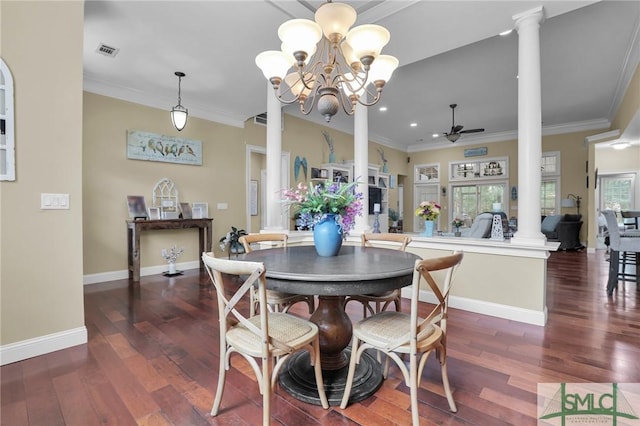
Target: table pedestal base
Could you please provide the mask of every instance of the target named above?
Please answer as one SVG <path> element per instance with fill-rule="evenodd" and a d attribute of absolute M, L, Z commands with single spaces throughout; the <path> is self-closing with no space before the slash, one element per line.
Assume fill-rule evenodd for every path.
<path fill-rule="evenodd" d="M 295 398 L 304 402 L 316 405 L 321 405 L 317 390 L 314 370 L 309 361 L 308 352 L 298 352 L 290 358 L 279 374 L 279 382 L 283 389 Z M 361 401 L 373 395 L 382 384 L 382 370 L 381 366 L 374 357 L 365 352 L 362 356 L 359 364 L 357 364 L 350 399 L 350 403 Z M 323 379 L 327 398 L 331 406 L 339 406 L 343 397 L 349 365 L 336 370 L 323 370 Z M 346 356 L 350 358 L 351 348 L 344 349 Z"/>

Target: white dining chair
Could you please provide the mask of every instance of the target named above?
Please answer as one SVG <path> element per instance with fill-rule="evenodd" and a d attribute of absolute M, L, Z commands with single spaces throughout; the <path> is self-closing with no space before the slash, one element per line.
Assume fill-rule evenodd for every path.
<path fill-rule="evenodd" d="M 456 412 L 457 408 L 451 391 L 447 373 L 446 353 L 447 333 L 448 299 L 455 270 L 463 259 L 463 252 L 454 252 L 452 255 L 416 261 L 412 284 L 411 309 L 409 313 L 385 311 L 361 320 L 353 326 L 353 335 L 351 356 L 346 384 L 341 405 L 343 409 L 348 406 L 356 365 L 365 350 L 374 349 L 383 353 L 397 364 L 410 391 L 411 408 L 413 425 L 419 425 L 418 404 L 418 389 L 423 370 L 429 356 L 434 350 L 441 367 L 441 372 L 444 390 L 451 411 Z M 420 284 L 422 280 L 426 281 L 439 302 L 425 318 L 418 317 Z M 409 354 L 409 368 L 402 358 L 403 354 Z M 436 278 L 443 276 L 439 285 Z M 437 274 L 431 274 L 439 270 Z"/>
<path fill-rule="evenodd" d="M 313 314 L 315 307 L 314 295 L 303 295 L 288 293 L 267 289 L 267 303 L 270 310 L 274 312 L 288 312 L 289 308 L 296 303 L 301 302 L 305 302 L 308 306 L 309 314 Z M 247 253 L 253 252 L 253 248 L 252 244 L 261 243 L 271 243 L 270 247 L 287 247 L 288 235 L 284 233 L 264 233 L 260 234 L 256 233 L 242 236 L 239 240 Z M 256 288 L 252 293 L 252 314 L 257 313 L 258 304 Z"/>
<path fill-rule="evenodd" d="M 216 290 L 219 320 L 220 344 L 218 382 L 211 415 L 216 416 L 220 409 L 225 384 L 226 372 L 231 366 L 231 354 L 236 353 L 242 356 L 250 365 L 257 379 L 260 392 L 263 396 L 263 425 L 268 425 L 270 421 L 271 398 L 280 369 L 292 354 L 303 350 L 308 352 L 310 361 L 314 368 L 317 392 L 323 408 L 329 407 L 324 388 L 320 359 L 318 327 L 312 322 L 287 313 L 270 312 L 267 308 L 265 268 L 263 263 L 223 259 L 213 257 L 203 252 L 202 259 Z M 247 318 L 239 309 L 239 301 L 248 296 L 255 285 L 258 290 L 259 314 Z M 228 298 L 223 274 L 246 278 L 232 296 Z M 261 359 L 260 365 L 255 359 Z"/>

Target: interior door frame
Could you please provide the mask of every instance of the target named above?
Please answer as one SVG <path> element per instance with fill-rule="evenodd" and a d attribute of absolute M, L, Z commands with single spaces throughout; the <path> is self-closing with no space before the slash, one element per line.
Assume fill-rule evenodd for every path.
<path fill-rule="evenodd" d="M 248 233 L 257 232 L 251 229 L 251 216 L 250 212 L 251 196 L 250 186 L 252 165 L 252 153 L 266 155 L 266 147 L 251 145 L 246 145 L 245 171 L 246 205 L 246 224 L 245 228 Z M 290 153 L 287 151 L 281 151 L 281 188 L 290 188 Z M 287 211 L 282 203 L 280 223 L 283 229 L 288 230 L 290 222 Z M 262 194 L 259 197 L 259 209 L 261 217 L 261 224 L 263 227 L 265 206 L 262 200 L 265 199 Z M 261 177 L 261 188 L 263 184 Z M 259 192 L 264 193 L 264 191 Z"/>

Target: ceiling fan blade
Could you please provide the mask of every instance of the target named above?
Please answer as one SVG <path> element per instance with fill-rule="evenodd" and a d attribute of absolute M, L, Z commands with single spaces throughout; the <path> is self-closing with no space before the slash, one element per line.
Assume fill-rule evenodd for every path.
<path fill-rule="evenodd" d="M 462 130 L 464 126 L 460 125 L 455 125 L 457 126 L 452 127 L 452 129 L 451 133 L 458 133 Z"/>
<path fill-rule="evenodd" d="M 467 133 L 473 133 L 484 132 L 485 129 L 483 128 L 476 128 L 478 129 L 473 129 L 465 130 L 460 132 L 458 132 L 462 134 Z"/>

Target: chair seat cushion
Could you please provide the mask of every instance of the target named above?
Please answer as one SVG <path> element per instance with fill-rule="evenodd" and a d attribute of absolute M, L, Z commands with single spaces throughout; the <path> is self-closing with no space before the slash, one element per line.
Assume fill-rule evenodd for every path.
<path fill-rule="evenodd" d="M 374 294 L 354 295 L 349 297 L 354 300 L 378 302 L 382 302 L 390 300 L 393 301 L 399 296 L 400 290 L 396 289 L 388 291 Z"/>
<path fill-rule="evenodd" d="M 355 324 L 353 330 L 353 334 L 359 339 L 365 342 L 378 347 L 382 347 L 399 352 L 409 352 L 410 326 L 411 317 L 408 313 L 389 311 L 385 311 L 362 320 Z M 423 348 L 430 345 L 441 338 L 442 334 L 442 330 L 436 324 L 428 324 L 422 331 L 418 337 L 418 348 Z M 423 320 L 418 318 L 418 324 Z M 403 330 L 407 330 L 407 332 L 400 332 Z"/>
<path fill-rule="evenodd" d="M 290 303 L 297 301 L 301 301 L 306 300 L 309 296 L 304 295 L 287 293 L 273 290 L 267 290 L 267 303 L 271 305 L 280 305 Z"/>
<path fill-rule="evenodd" d="M 309 321 L 289 314 L 275 313 L 269 313 L 269 336 L 274 338 L 287 345 L 296 348 L 300 347 L 312 341 L 318 333 L 318 329 L 316 325 Z M 257 357 L 261 357 L 261 341 L 260 337 L 252 332 L 240 323 L 239 323 L 227 331 L 227 342 L 241 352 L 248 353 L 252 356 Z M 247 319 L 257 327 L 260 328 L 260 314 Z M 275 357 L 285 353 L 277 349 L 270 345 L 270 349 Z"/>

